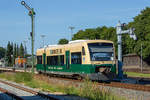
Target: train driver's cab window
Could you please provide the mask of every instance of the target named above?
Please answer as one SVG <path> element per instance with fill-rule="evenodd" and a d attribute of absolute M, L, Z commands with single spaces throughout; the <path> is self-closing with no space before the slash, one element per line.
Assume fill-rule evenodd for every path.
<path fill-rule="evenodd" d="M 77 52 L 75 53 L 71 53 L 71 64 L 81 64 L 82 63 L 81 56 L 81 52 Z"/>
<path fill-rule="evenodd" d="M 42 64 L 42 56 L 37 56 L 37 64 Z"/>
<path fill-rule="evenodd" d="M 91 61 L 112 61 L 114 58 L 114 53 L 113 44 L 111 43 L 88 43 L 89 50 L 90 54 Z"/>

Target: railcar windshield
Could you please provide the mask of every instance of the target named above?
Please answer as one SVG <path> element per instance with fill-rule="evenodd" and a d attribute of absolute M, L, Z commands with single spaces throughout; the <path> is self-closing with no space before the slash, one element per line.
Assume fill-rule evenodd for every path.
<path fill-rule="evenodd" d="M 88 43 L 88 46 L 90 54 L 91 61 L 112 61 L 114 57 L 113 48 L 113 44 L 111 43 Z"/>

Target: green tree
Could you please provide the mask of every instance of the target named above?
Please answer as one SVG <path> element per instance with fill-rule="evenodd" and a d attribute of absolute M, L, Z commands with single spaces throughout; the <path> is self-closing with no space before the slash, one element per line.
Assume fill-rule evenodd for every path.
<path fill-rule="evenodd" d="M 13 53 L 13 47 L 12 42 L 10 45 L 10 40 L 7 45 L 6 58 L 6 60 L 8 64 L 8 66 L 11 66 L 13 61 L 12 59 Z"/>
<path fill-rule="evenodd" d="M 84 39 L 89 39 L 94 40 L 95 39 L 99 39 L 99 34 L 97 30 L 93 28 L 94 29 L 85 29 L 84 31 L 82 30 L 78 31 L 75 35 L 74 33 L 73 40 Z"/>
<path fill-rule="evenodd" d="M 102 26 L 104 27 L 100 27 L 91 29 L 87 29 L 84 31 L 82 30 L 78 31 L 75 35 L 74 33 L 73 40 L 82 39 L 88 39 L 92 40 L 99 39 L 107 40 L 111 40 L 115 42 L 117 41 L 117 37 L 115 28 L 111 27 L 110 27 Z"/>
<path fill-rule="evenodd" d="M 129 27 L 134 27 L 135 29 L 135 33 L 137 37 L 137 40 L 134 44 L 134 42 L 130 40 L 129 42 L 131 42 L 130 46 L 133 47 L 135 52 L 140 55 L 141 47 L 141 43 L 143 46 L 143 58 L 149 62 L 150 62 L 150 8 L 148 7 L 144 9 L 144 11 L 143 9 L 139 15 L 134 17 L 134 21 L 129 23 Z"/>
<path fill-rule="evenodd" d="M 14 47 L 14 52 L 13 53 L 15 58 L 17 58 L 17 46 L 15 42 Z"/>
<path fill-rule="evenodd" d="M 0 48 L 0 59 L 4 57 L 5 56 L 5 52 L 6 52 L 5 48 L 1 47 Z"/>
<path fill-rule="evenodd" d="M 20 56 L 19 55 L 19 47 L 17 43 L 16 52 L 16 57 Z"/>
<path fill-rule="evenodd" d="M 24 48 L 22 42 L 19 49 L 19 53 L 20 57 L 24 57 Z"/>
<path fill-rule="evenodd" d="M 58 43 L 59 44 L 67 44 L 69 41 L 67 39 L 63 38 L 64 39 L 60 39 Z"/>

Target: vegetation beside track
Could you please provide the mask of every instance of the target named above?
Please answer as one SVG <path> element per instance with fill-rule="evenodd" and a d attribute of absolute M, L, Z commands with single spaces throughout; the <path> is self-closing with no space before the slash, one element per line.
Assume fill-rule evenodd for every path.
<path fill-rule="evenodd" d="M 110 92 L 109 90 L 103 89 L 98 88 L 95 83 L 92 82 L 88 80 L 85 80 L 83 84 L 80 88 L 77 88 L 73 86 L 70 86 L 62 84 L 61 85 L 59 84 L 55 84 L 49 83 L 47 79 L 39 77 L 41 78 L 37 77 L 37 76 L 30 73 L 12 73 L 9 72 L 5 73 L 0 73 L 0 78 L 7 79 L 5 80 L 13 81 L 19 83 L 21 83 L 27 86 L 29 86 L 33 88 L 37 88 L 43 91 L 50 92 L 57 92 L 70 95 L 75 95 L 87 98 L 90 100 L 126 100 L 119 97 L 115 96 L 111 93 Z"/>
<path fill-rule="evenodd" d="M 141 73 L 133 72 L 126 72 L 124 73 L 128 75 L 126 76 L 133 77 L 139 77 L 146 78 L 150 78 L 150 74 Z"/>

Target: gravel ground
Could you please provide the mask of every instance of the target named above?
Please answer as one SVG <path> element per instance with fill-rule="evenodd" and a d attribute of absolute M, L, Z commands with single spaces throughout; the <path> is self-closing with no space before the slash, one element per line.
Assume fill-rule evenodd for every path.
<path fill-rule="evenodd" d="M 36 96 L 30 93 L 26 92 L 22 90 L 17 89 L 11 86 L 5 85 L 7 84 L 0 83 L 0 87 L 6 89 L 10 91 L 10 92 L 22 97 L 26 100 L 46 100 L 48 99 L 44 99 L 38 96 Z M 55 93 L 41 92 L 40 90 L 40 92 L 48 95 L 58 99 L 61 100 L 87 100 L 89 99 L 82 98 L 78 96 L 64 95 L 66 94 Z M 39 90 L 28 87 L 20 84 L 18 84 L 14 82 L 7 81 L 2 79 L 0 79 L 0 80 L 5 81 L 9 83 L 11 83 L 19 86 L 33 90 L 38 92 Z M 12 98 L 9 99 L 9 96 L 8 99 L 1 99 L 0 97 L 0 100 L 12 100 Z M 4 95 L 3 93 L 3 98 L 6 98 L 7 96 L 8 95 Z"/>
<path fill-rule="evenodd" d="M 0 87 L 7 90 L 12 93 L 23 98 L 25 100 L 48 100 L 43 98 L 42 98 L 39 96 L 34 95 L 31 93 L 18 89 L 11 86 L 7 85 L 3 83 L 0 83 Z M 8 100 L 12 100 L 12 98 L 10 99 L 6 99 Z M 6 100 L 4 99 L 0 99 L 1 100 Z"/>

